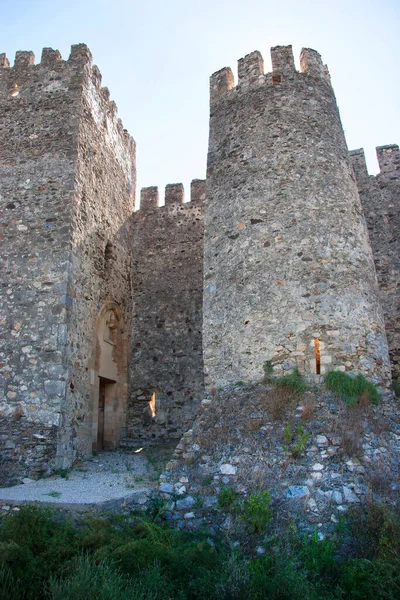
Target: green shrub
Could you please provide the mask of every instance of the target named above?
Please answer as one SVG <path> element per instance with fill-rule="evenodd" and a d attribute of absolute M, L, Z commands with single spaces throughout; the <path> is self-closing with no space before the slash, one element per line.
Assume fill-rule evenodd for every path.
<path fill-rule="evenodd" d="M 293 429 L 291 423 L 288 422 L 285 426 L 283 434 L 284 448 L 287 452 L 289 449 L 291 443 L 293 439 Z"/>
<path fill-rule="evenodd" d="M 245 499 L 242 509 L 242 518 L 252 532 L 261 532 L 266 530 L 272 519 L 272 510 L 271 506 L 272 498 L 269 491 L 263 490 L 251 495 Z"/>
<path fill-rule="evenodd" d="M 147 514 L 153 521 L 158 522 L 163 518 L 167 509 L 167 505 L 164 499 L 158 496 L 152 500 L 151 506 L 147 509 Z"/>
<path fill-rule="evenodd" d="M 167 570 L 174 569 L 174 563 L 177 558 L 174 548 L 170 545 L 164 544 L 147 539 L 142 539 L 129 542 L 116 548 L 110 556 L 113 563 L 125 574 L 134 575 L 146 569 L 147 566 L 156 563 Z"/>
<path fill-rule="evenodd" d="M 304 451 L 307 443 L 309 439 L 309 434 L 300 423 L 298 426 L 296 431 L 296 435 L 293 431 L 292 425 L 289 423 L 287 423 L 284 430 L 283 437 L 284 444 L 283 445 L 286 451 L 291 453 L 294 458 L 298 458 Z"/>
<path fill-rule="evenodd" d="M 376 558 L 392 560 L 394 558 L 400 558 L 400 516 L 385 506 L 376 502 L 368 502 L 365 506 L 354 508 L 350 513 L 347 520 L 347 533 L 353 541 L 353 546 L 355 554 L 361 558 L 372 560 Z"/>
<path fill-rule="evenodd" d="M 331 371 L 325 378 L 325 385 L 340 398 L 350 405 L 354 405 L 364 399 L 367 400 L 373 404 L 379 404 L 380 398 L 376 387 L 363 376 L 360 374 L 354 377 L 340 371 Z"/>
<path fill-rule="evenodd" d="M 218 506 L 223 509 L 226 510 L 232 509 L 237 501 L 238 497 L 237 493 L 230 487 L 221 487 L 217 497 Z"/>
<path fill-rule="evenodd" d="M 393 561 L 386 561 L 381 559 L 371 560 L 358 558 L 349 561 L 344 566 L 340 582 L 340 586 L 344 593 L 344 597 L 354 600 L 398 600 L 400 597 L 400 557 Z"/>
<path fill-rule="evenodd" d="M 137 516 L 87 517 L 73 524 L 54 513 L 36 508 L 23 508 L 18 514 L 1 515 L 0 540 L 0 600 L 196 600 L 261 600 L 265 598 L 279 600 L 398 600 L 400 596 L 400 519 L 398 514 L 376 503 L 357 507 L 331 540 L 319 540 L 317 534 L 301 537 L 294 527 L 263 538 L 264 556 L 254 557 L 254 546 L 266 532 L 272 518 L 271 496 L 267 490 L 250 495 L 240 506 L 232 488 L 225 488 L 225 501 L 237 511 L 248 527 L 239 528 L 240 547 L 233 549 L 224 536 L 214 538 L 213 546 L 202 534 L 178 531 Z"/>
<path fill-rule="evenodd" d="M 301 392 L 305 392 L 307 388 L 307 384 L 304 378 L 300 373 L 297 367 L 287 375 L 275 378 L 273 377 L 269 380 L 276 385 L 290 388 L 291 390 Z"/>
<path fill-rule="evenodd" d="M 337 578 L 338 572 L 338 564 L 335 558 L 335 547 L 332 541 L 327 539 L 319 540 L 317 531 L 310 537 L 304 536 L 297 555 L 303 566 L 307 571 L 309 575 L 315 579 L 323 577 L 333 579 Z"/>
<path fill-rule="evenodd" d="M 309 439 L 309 434 L 300 423 L 297 428 L 297 438 L 290 448 L 291 453 L 294 458 L 298 458 L 304 451 L 306 446 Z"/>
<path fill-rule="evenodd" d="M 40 596 L 43 586 L 50 576 L 59 572 L 65 562 L 72 558 L 77 550 L 77 534 L 69 520 L 61 520 L 54 511 L 33 506 L 25 506 L 15 515 L 3 520 L 0 529 L 0 565 L 15 578 L 23 592 L 20 598 L 33 599 Z"/>
<path fill-rule="evenodd" d="M 398 377 L 394 379 L 393 378 L 392 387 L 392 388 L 396 397 L 399 398 L 400 398 L 400 378 Z"/>
<path fill-rule="evenodd" d="M 250 580 L 248 588 L 248 598 L 252 600 L 263 600 L 267 599 L 280 600 L 317 600 L 317 598 L 328 600 L 328 596 L 318 596 L 315 591 L 312 583 L 308 581 L 306 571 L 298 567 L 297 561 L 283 553 L 271 553 L 253 561 L 249 564 L 250 576 Z"/>
<path fill-rule="evenodd" d="M 94 563 L 88 556 L 81 556 L 69 568 L 67 577 L 61 579 L 54 578 L 50 580 L 48 597 L 53 600 L 166 600 L 181 597 L 176 592 L 167 577 L 163 575 L 159 567 L 154 564 L 141 574 L 139 578 L 132 579 L 121 574 L 107 564 L 102 562 L 98 564 Z"/>

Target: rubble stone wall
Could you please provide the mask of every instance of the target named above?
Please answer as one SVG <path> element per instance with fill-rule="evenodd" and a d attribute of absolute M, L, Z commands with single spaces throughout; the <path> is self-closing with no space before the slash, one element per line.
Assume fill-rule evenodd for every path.
<path fill-rule="evenodd" d="M 128 437 L 152 439 L 162 437 L 179 437 L 193 420 L 200 402 L 203 385 L 202 332 L 203 248 L 205 181 L 196 180 L 191 183 L 191 201 L 183 204 L 184 192 L 182 184 L 167 185 L 165 193 L 165 206 L 158 207 L 158 188 L 146 188 L 142 190 L 140 209 L 135 215 L 133 242 L 133 294 L 132 351 L 130 367 L 131 395 L 128 420 L 129 424 Z M 154 393 L 155 406 L 149 406 Z"/>
<path fill-rule="evenodd" d="M 159 206 L 157 188 L 142 189 L 140 210 L 134 213 L 136 176 L 135 143 L 123 127 L 86 45 L 78 44 L 65 62 L 58 51 L 45 48 L 37 65 L 32 52 L 18 52 L 12 68 L 5 54 L 0 54 L 0 240 L 1 244 L 0 369 L 0 486 L 70 466 L 75 459 L 96 449 L 117 447 L 121 440 L 176 439 L 193 424 L 205 386 L 214 394 L 236 382 L 258 383 L 265 373 L 283 375 L 296 366 L 311 380 L 318 381 L 331 369 L 360 373 L 386 389 L 391 378 L 384 322 L 385 318 L 394 375 L 399 373 L 399 308 L 398 304 L 400 155 L 398 145 L 377 148 L 381 171 L 376 178 L 368 176 L 362 151 L 348 152 L 328 72 L 315 50 L 303 49 L 300 73 L 295 70 L 291 46 L 271 48 L 273 73 L 264 74 L 262 54 L 255 51 L 239 61 L 236 87 L 231 69 L 225 68 L 211 76 L 211 110 L 207 181 L 193 180 L 190 201 L 185 203 L 182 183 L 166 186 L 164 206 Z"/>
<path fill-rule="evenodd" d="M 400 375 L 400 307 L 399 298 L 400 276 L 400 213 L 399 209 L 400 201 L 400 153 L 398 145 L 389 145 L 376 148 L 381 172 L 375 177 L 368 174 L 363 148 L 349 152 L 355 172 L 361 200 L 367 221 L 379 286 L 380 299 L 384 314 L 393 377 L 397 379 Z"/>
<path fill-rule="evenodd" d="M 362 373 L 378 385 L 387 386 L 390 380 L 388 352 L 372 254 L 365 222 L 333 91 L 319 54 L 312 50 L 302 49 L 301 72 L 296 72 L 290 46 L 272 48 L 273 73 L 264 74 L 262 54 L 254 52 L 239 61 L 237 86 L 230 69 L 224 69 L 211 76 L 210 130 L 205 221 L 205 270 L 203 347 L 208 389 L 240 381 L 253 382 L 261 380 L 265 368 L 279 375 L 295 367 L 311 378 L 317 379 L 331 369 Z"/>
<path fill-rule="evenodd" d="M 99 377 L 104 375 L 101 365 L 105 347 L 99 336 L 100 321 L 108 309 L 113 315 L 115 329 L 106 347 L 111 350 L 110 361 L 118 366 L 112 368 L 115 384 L 112 397 L 105 409 L 105 426 L 108 431 L 103 447 L 111 449 L 117 446 L 126 424 L 129 337 L 132 308 L 131 287 L 131 257 L 130 252 L 131 224 L 135 203 L 136 170 L 135 159 L 135 144 L 117 117 L 116 104 L 110 100 L 108 89 L 101 87 L 101 75 L 97 67 L 92 65 L 91 55 L 86 46 L 82 45 L 80 58 L 84 75 L 75 179 L 75 195 L 72 211 L 72 243 L 69 300 L 71 307 L 68 329 L 68 345 L 67 358 L 69 370 L 66 406 L 64 436 L 60 443 L 59 450 L 68 462 L 81 454 L 86 454 L 97 448 Z"/>
<path fill-rule="evenodd" d="M 31 436 L 26 434 L 27 429 L 41 436 L 42 427 L 54 432 L 48 442 L 47 462 L 54 466 L 55 456 L 54 431 L 61 426 L 67 376 L 65 356 L 68 304 L 68 275 L 70 259 L 71 221 L 71 205 L 74 195 L 74 176 L 76 159 L 82 79 L 79 63 L 74 62 L 74 47 L 70 59 L 64 62 L 57 51 L 44 48 L 40 64 L 35 65 L 33 52 L 17 52 L 13 68 L 4 54 L 0 56 L 0 191 L 1 213 L 1 308 L 0 391 L 1 451 L 6 458 L 2 465 L 2 479 L 12 478 L 14 469 L 29 475 L 36 467 L 27 455 L 27 447 L 31 445 Z"/>
<path fill-rule="evenodd" d="M 0 444 L 7 450 L 2 467 L 4 481 L 15 479 L 15 473 L 27 476 L 37 473 L 40 460 L 32 461 L 32 442 L 36 427 L 47 465 L 41 471 L 70 465 L 77 453 L 91 450 L 92 437 L 90 411 L 92 373 L 89 368 L 95 354 L 96 321 L 103 305 L 112 298 L 121 308 L 121 314 L 129 325 L 131 311 L 129 242 L 130 236 L 129 219 L 134 208 L 135 168 L 135 145 L 116 117 L 115 103 L 110 103 L 108 90 L 100 87 L 101 77 L 96 66 L 92 68 L 90 52 L 84 44 L 73 46 L 68 61 L 63 61 L 58 51 L 44 48 L 40 64 L 35 65 L 33 52 L 18 52 L 12 68 L 5 55 L 0 55 L 0 175 L 2 274 L 2 309 L 0 321 L 1 348 L 0 353 Z M 127 360 L 125 355 L 125 382 Z"/>

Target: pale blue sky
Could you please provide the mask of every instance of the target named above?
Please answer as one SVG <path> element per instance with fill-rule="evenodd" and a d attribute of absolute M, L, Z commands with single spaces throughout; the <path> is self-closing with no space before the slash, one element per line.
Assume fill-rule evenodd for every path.
<path fill-rule="evenodd" d="M 370 173 L 377 172 L 374 146 L 400 142 L 400 81 L 399 74 L 400 52 L 400 0 L 288 0 L 281 2 L 266 0 L 150 0 L 146 2 L 135 0 L 0 0 L 0 52 L 5 52 L 12 61 L 16 50 L 33 50 L 39 61 L 42 47 L 49 46 L 60 50 L 64 59 L 68 58 L 71 44 L 84 42 L 88 44 L 103 76 L 103 84 L 109 88 L 125 126 L 137 141 L 138 186 L 158 185 L 161 189 L 168 183 L 183 181 L 188 195 L 188 185 L 191 179 L 205 177 L 208 130 L 208 84 L 210 73 L 230 65 L 236 74 L 236 60 L 257 48 L 264 56 L 266 72 L 270 70 L 269 47 L 276 45 L 293 44 L 296 62 L 303 46 L 318 50 L 329 67 L 350 149 L 362 147 L 366 150 Z"/>

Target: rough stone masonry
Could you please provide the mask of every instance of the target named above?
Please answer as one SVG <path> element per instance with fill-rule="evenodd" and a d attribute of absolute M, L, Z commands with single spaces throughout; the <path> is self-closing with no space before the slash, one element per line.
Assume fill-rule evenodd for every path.
<path fill-rule="evenodd" d="M 297 367 L 307 375 L 322 375 L 331 369 L 361 372 L 379 385 L 387 385 L 391 377 L 383 318 L 368 233 L 332 87 L 319 55 L 314 50 L 302 49 L 301 72 L 296 72 L 291 47 L 276 47 L 271 50 L 273 73 L 264 75 L 263 60 L 259 52 L 254 52 L 239 61 L 236 88 L 231 70 L 223 69 L 211 77 L 211 107 L 205 223 L 204 355 L 208 386 L 224 385 L 240 380 L 250 382 L 261 379 L 266 365 L 277 374 Z"/>
<path fill-rule="evenodd" d="M 317 52 L 306 49 L 301 54 L 301 73 L 295 70 L 291 46 L 272 48 L 272 73 L 264 73 L 262 56 L 256 51 L 239 61 L 239 81 L 235 87 L 231 69 L 223 69 L 211 77 L 211 118 L 207 181 L 193 180 L 190 202 L 184 204 L 181 184 L 166 186 L 165 206 L 159 206 L 157 188 L 142 189 L 140 210 L 134 213 L 136 180 L 135 143 L 124 128 L 86 45 L 78 44 L 65 62 L 58 51 L 46 48 L 38 65 L 32 52 L 18 52 L 12 68 L 5 54 L 0 54 L 0 203 L 1 207 L 0 404 L 0 485 L 18 482 L 25 476 L 42 476 L 98 449 L 112 449 L 127 441 L 178 438 L 195 418 L 204 390 L 241 381 L 258 382 L 265 369 L 284 374 L 295 367 L 316 382 L 330 369 L 361 373 L 385 390 L 391 381 L 387 336 L 394 375 L 398 376 L 399 352 L 398 297 L 398 236 L 399 148 L 395 145 L 378 148 L 381 172 L 376 178 L 368 177 L 361 149 L 349 155 L 329 77 Z"/>

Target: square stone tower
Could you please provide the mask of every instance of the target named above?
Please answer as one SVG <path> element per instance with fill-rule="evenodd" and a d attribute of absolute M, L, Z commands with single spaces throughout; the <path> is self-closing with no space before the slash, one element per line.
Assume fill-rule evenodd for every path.
<path fill-rule="evenodd" d="M 69 466 L 77 454 L 91 451 L 93 447 L 114 447 L 118 444 L 125 418 L 127 394 L 127 350 L 131 311 L 130 288 L 130 221 L 135 201 L 135 143 L 123 128 L 107 89 L 101 87 L 101 76 L 86 45 L 72 46 L 69 60 L 63 61 L 58 51 L 44 48 L 40 64 L 35 64 L 33 52 L 18 52 L 12 68 L 4 54 L 0 56 L 0 170 L 2 303 L 0 322 L 1 347 L 0 352 L 0 437 L 3 461 L 0 483 L 17 481 L 19 476 L 43 474 L 56 467 Z"/>

